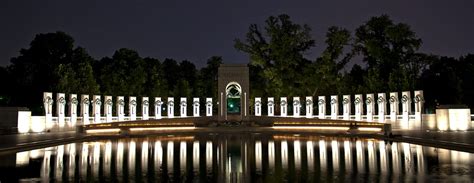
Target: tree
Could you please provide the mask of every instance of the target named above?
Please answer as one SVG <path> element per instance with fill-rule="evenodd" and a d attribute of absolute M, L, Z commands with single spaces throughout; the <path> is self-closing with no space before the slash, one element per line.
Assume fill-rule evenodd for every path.
<path fill-rule="evenodd" d="M 306 72 L 307 79 L 308 79 L 307 84 L 310 93 L 314 96 L 319 95 L 326 95 L 342 93 L 341 92 L 343 85 L 342 78 L 343 76 L 341 72 L 345 65 L 349 62 L 352 57 L 353 53 L 351 51 L 351 36 L 349 31 L 345 29 L 333 26 L 329 28 L 327 33 L 325 42 L 327 45 L 326 49 L 322 52 L 321 56 L 312 64 L 312 67 L 308 67 L 309 71 Z"/>
<path fill-rule="evenodd" d="M 401 23 L 395 24 L 386 14 L 378 17 L 373 17 L 363 25 L 356 29 L 356 36 L 354 50 L 363 56 L 363 60 L 368 63 L 368 69 L 372 72 L 377 72 L 372 75 L 371 79 L 375 79 L 375 75 L 378 75 L 376 80 L 371 80 L 371 82 L 379 82 L 379 84 L 371 83 L 374 86 L 380 87 L 375 91 L 384 91 L 389 88 L 383 83 L 389 83 L 390 78 L 395 79 L 396 77 L 397 83 L 402 81 L 398 80 L 402 78 L 408 79 L 404 75 L 409 75 L 406 70 L 407 62 L 413 62 L 416 57 L 414 57 L 422 42 L 411 29 L 409 25 Z M 403 72 L 401 73 L 394 73 L 392 77 L 390 77 L 392 72 Z M 390 88 L 393 89 L 400 90 L 403 88 Z M 416 60 L 417 62 L 421 60 Z"/>
<path fill-rule="evenodd" d="M 197 96 L 217 98 L 217 89 L 218 70 L 219 66 L 223 63 L 222 57 L 216 56 L 211 56 L 207 61 L 207 66 L 200 69 L 199 73 L 196 92 Z"/>
<path fill-rule="evenodd" d="M 274 96 L 293 95 L 297 91 L 302 89 L 303 68 L 311 62 L 303 56 L 309 49 L 315 45 L 315 41 L 311 38 L 310 33 L 311 30 L 307 24 L 301 25 L 293 23 L 288 15 L 283 14 L 276 17 L 270 16 L 265 22 L 264 33 L 260 29 L 255 23 L 250 25 L 245 41 L 236 39 L 234 46 L 237 50 L 247 53 L 250 58 L 250 66 L 251 71 L 257 71 L 259 76 L 263 81 L 259 82 L 264 92 Z"/>
<path fill-rule="evenodd" d="M 151 97 L 155 97 L 159 96 L 168 95 L 168 87 L 165 80 L 164 79 L 164 75 L 162 66 L 161 62 L 157 59 L 151 58 L 144 58 L 145 65 L 147 78 L 145 86 L 145 95 Z"/>

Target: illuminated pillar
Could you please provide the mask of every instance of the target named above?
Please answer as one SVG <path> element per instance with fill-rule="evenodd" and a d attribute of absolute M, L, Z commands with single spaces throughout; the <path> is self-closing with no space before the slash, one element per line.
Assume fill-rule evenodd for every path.
<path fill-rule="evenodd" d="M 415 95 L 413 100 L 415 108 L 415 120 L 421 120 L 423 110 L 424 104 L 423 106 L 424 101 L 423 92 L 422 90 L 416 90 L 418 91 L 414 91 L 414 95 Z"/>
<path fill-rule="evenodd" d="M 351 104 L 350 95 L 343 95 L 343 102 L 342 100 L 343 106 L 343 119 L 346 120 L 350 120 L 351 108 Z"/>
<path fill-rule="evenodd" d="M 148 120 L 149 118 L 149 98 L 147 97 L 142 97 L 142 120 Z"/>
<path fill-rule="evenodd" d="M 129 118 L 130 116 L 129 120 L 136 120 L 136 108 L 137 104 L 136 97 L 132 96 L 130 96 L 129 99 Z"/>
<path fill-rule="evenodd" d="M 318 113 L 319 119 L 325 119 L 326 111 L 326 97 L 324 96 L 319 96 L 318 99 Z"/>
<path fill-rule="evenodd" d="M 287 97 L 281 97 L 280 100 L 281 116 L 282 116 L 286 117 L 287 115 Z"/>
<path fill-rule="evenodd" d="M 180 116 L 182 117 L 186 117 L 187 115 L 187 98 L 183 97 L 181 97 L 180 100 Z"/>
<path fill-rule="evenodd" d="M 300 106 L 301 108 L 300 98 L 298 97 L 293 97 L 293 116 L 295 117 L 299 117 L 300 115 Z"/>
<path fill-rule="evenodd" d="M 367 113 L 366 115 L 367 121 L 373 121 L 374 107 L 374 94 L 367 94 L 366 97 L 365 104 L 366 102 Z"/>
<path fill-rule="evenodd" d="M 168 97 L 168 107 L 167 114 L 168 118 L 173 118 L 174 116 L 174 98 L 172 97 Z"/>
<path fill-rule="evenodd" d="M 200 115 L 200 111 L 199 109 L 200 105 L 199 98 L 193 98 L 193 116 L 195 117 L 199 117 Z"/>
<path fill-rule="evenodd" d="M 356 94 L 355 97 L 354 101 L 355 111 L 355 119 L 356 121 L 360 121 L 362 120 L 363 110 L 364 112 L 363 105 L 363 96 L 360 94 Z"/>
<path fill-rule="evenodd" d="M 65 125 L 65 107 L 66 103 L 65 94 L 63 93 L 57 93 L 57 99 L 56 108 L 58 119 L 58 124 L 60 127 L 64 127 Z"/>
<path fill-rule="evenodd" d="M 261 103 L 261 99 L 260 97 L 256 97 L 255 100 L 255 116 L 261 116 L 261 108 L 262 104 Z"/>
<path fill-rule="evenodd" d="M 380 122 L 384 122 L 385 120 L 386 108 L 385 110 L 386 106 L 386 98 L 385 93 L 378 93 L 377 103 L 378 109 L 378 119 Z"/>
<path fill-rule="evenodd" d="M 79 102 L 78 103 L 77 95 L 75 94 L 70 94 L 69 106 L 70 122 L 70 126 L 75 126 L 75 125 L 77 121 L 77 106 Z"/>
<path fill-rule="evenodd" d="M 408 121 L 409 119 L 409 115 L 411 112 L 411 102 L 410 91 L 403 91 L 402 94 L 401 103 L 402 101 L 402 115 L 403 121 Z"/>
<path fill-rule="evenodd" d="M 161 97 L 155 97 L 155 101 L 154 104 L 155 108 L 154 109 L 155 119 L 161 119 L 162 113 L 161 114 L 162 109 L 161 108 L 163 103 L 161 99 Z"/>
<path fill-rule="evenodd" d="M 206 116 L 211 116 L 213 115 L 212 106 L 213 108 L 212 98 L 206 98 Z"/>
<path fill-rule="evenodd" d="M 268 111 L 268 116 L 274 116 L 274 98 L 272 97 L 268 97 L 268 103 L 267 101 Z"/>
<path fill-rule="evenodd" d="M 94 123 L 99 123 L 101 122 L 100 117 L 101 119 L 101 107 L 102 103 L 101 100 L 101 96 L 99 95 L 94 95 L 93 98 L 93 105 L 94 119 Z"/>
<path fill-rule="evenodd" d="M 44 92 L 43 95 L 43 103 L 45 111 L 45 121 L 47 129 L 52 127 L 52 115 L 53 111 L 52 110 L 52 106 L 54 102 L 52 96 L 53 98 L 53 94 L 50 92 Z"/>
<path fill-rule="evenodd" d="M 125 113 L 125 108 L 124 110 L 125 104 L 124 97 L 122 96 L 118 96 L 117 98 L 117 102 L 116 106 L 117 105 L 116 109 L 118 120 L 119 121 L 124 121 Z"/>
<path fill-rule="evenodd" d="M 81 106 L 82 122 L 84 124 L 89 124 L 89 106 L 90 104 L 89 95 L 83 95 L 85 94 L 81 95 Z"/>
<path fill-rule="evenodd" d="M 104 107 L 104 111 L 106 119 L 106 122 L 112 122 L 113 110 L 113 103 L 112 96 L 105 96 L 104 99 L 105 97 Z"/>
<path fill-rule="evenodd" d="M 398 92 L 391 92 L 390 95 L 390 100 L 389 98 L 390 106 L 390 117 L 391 121 L 395 122 L 397 120 L 397 116 L 399 112 L 399 105 Z"/>
<path fill-rule="evenodd" d="M 331 98 L 331 119 L 337 119 L 339 110 L 338 109 L 338 96 L 336 95 L 332 95 Z"/>
<path fill-rule="evenodd" d="M 313 114 L 313 97 L 311 96 L 307 96 L 306 99 L 306 108 L 305 106 L 306 110 L 306 117 L 308 118 L 312 118 Z"/>

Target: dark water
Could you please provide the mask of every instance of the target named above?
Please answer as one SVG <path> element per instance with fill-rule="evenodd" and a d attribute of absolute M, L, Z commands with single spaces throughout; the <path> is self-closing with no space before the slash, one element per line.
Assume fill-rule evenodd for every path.
<path fill-rule="evenodd" d="M 0 182 L 15 182 L 19 180 L 33 181 L 108 182 L 263 182 L 327 182 L 404 182 L 440 180 L 451 182 L 471 182 L 474 178 L 474 154 L 403 143 L 392 143 L 371 139 L 345 138 L 291 135 L 241 134 L 202 134 L 198 135 L 154 136 L 142 138 L 126 138 L 67 144 L 8 155 L 0 157 Z"/>

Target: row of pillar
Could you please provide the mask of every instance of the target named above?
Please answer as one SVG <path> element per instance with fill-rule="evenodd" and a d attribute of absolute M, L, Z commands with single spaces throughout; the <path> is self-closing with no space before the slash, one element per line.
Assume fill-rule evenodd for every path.
<path fill-rule="evenodd" d="M 351 95 L 342 95 L 342 101 L 340 101 L 338 95 L 334 95 L 330 96 L 330 119 L 338 119 L 339 113 L 339 103 L 343 106 L 342 115 L 344 120 L 351 120 L 351 107 L 354 106 L 355 120 L 361 120 L 364 112 L 364 105 L 366 109 L 366 120 L 373 121 L 374 115 L 378 114 L 378 119 L 382 121 L 385 120 L 385 115 L 390 114 L 390 119 L 396 122 L 398 114 L 402 114 L 402 120 L 408 120 L 410 114 L 412 114 L 411 104 L 413 103 L 415 107 L 414 112 L 415 120 L 421 120 L 421 116 L 423 109 L 423 105 L 424 101 L 423 96 L 423 91 L 419 90 L 413 92 L 413 100 L 411 97 L 411 91 L 405 91 L 401 92 L 401 99 L 398 92 L 390 92 L 388 100 L 386 97 L 386 93 L 370 94 L 365 94 L 365 100 L 363 94 L 357 94 L 353 96 L 354 102 L 351 102 Z M 322 119 L 326 119 L 326 96 L 319 96 L 317 101 L 318 111 L 318 118 Z M 313 118 L 313 97 L 308 95 L 305 99 L 306 118 Z M 293 97 L 293 117 L 300 117 L 301 109 L 302 104 L 299 97 Z M 288 102 L 287 97 L 280 97 L 280 116 L 288 116 Z M 267 109 L 268 116 L 275 116 L 275 101 L 274 97 L 268 97 L 267 102 Z M 255 97 L 255 116 L 262 116 L 262 97 Z M 402 103 L 402 111 L 399 110 L 399 103 Z M 378 111 L 375 111 L 375 106 L 377 103 Z M 389 110 L 386 109 L 387 104 L 389 104 Z"/>
<path fill-rule="evenodd" d="M 90 98 L 91 96 L 86 94 L 82 95 L 79 101 L 77 94 L 69 94 L 69 102 L 66 101 L 66 95 L 63 93 L 56 93 L 56 112 L 58 119 L 58 123 L 64 123 L 66 115 L 65 113 L 66 105 L 69 105 L 70 122 L 74 124 L 76 123 L 78 115 L 77 111 L 80 106 L 80 117 L 81 115 L 83 124 L 90 124 L 89 117 L 93 117 L 93 123 L 101 123 L 102 111 L 106 122 L 112 122 L 113 114 L 113 107 L 114 105 L 112 96 L 105 96 L 103 101 L 101 95 L 94 95 Z M 155 119 L 160 119 L 162 116 L 162 106 L 164 103 L 161 97 L 155 97 L 153 102 L 154 110 L 154 116 L 149 115 L 150 107 L 149 97 L 141 97 L 141 120 L 148 120 L 151 116 Z M 43 99 L 46 121 L 52 121 L 53 112 L 52 109 L 54 101 L 53 98 L 53 93 L 49 92 L 44 92 Z M 116 108 L 117 121 L 125 121 L 125 96 L 117 96 L 115 104 Z M 137 120 L 137 97 L 133 96 L 128 97 L 129 120 Z M 167 97 L 167 117 L 170 118 L 174 117 L 174 105 L 175 107 L 174 97 Z M 187 98 L 181 97 L 179 102 L 180 112 L 180 117 L 187 117 Z M 200 98 L 193 98 L 192 107 L 193 105 L 193 116 L 196 117 L 200 116 Z M 206 116 L 212 116 L 212 98 L 206 98 Z M 92 114 L 89 113 L 92 105 Z"/>

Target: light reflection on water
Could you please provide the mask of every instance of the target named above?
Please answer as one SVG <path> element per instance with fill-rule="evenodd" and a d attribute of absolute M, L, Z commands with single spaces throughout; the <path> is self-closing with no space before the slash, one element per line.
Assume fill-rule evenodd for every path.
<path fill-rule="evenodd" d="M 405 143 L 388 142 L 372 139 L 308 136 L 297 136 L 250 134 L 227 134 L 225 135 L 168 136 L 159 136 L 140 138 L 127 138 L 68 144 L 22 152 L 1 157 L 0 181 L 19 180 L 56 181 L 102 181 L 111 182 L 134 181 L 157 182 L 201 180 L 216 182 L 236 182 L 284 180 L 293 181 L 374 181 L 419 181 L 431 179 L 455 179 L 459 181 L 467 181 L 474 178 L 474 154 Z M 13 157 L 15 162 L 9 163 Z"/>

